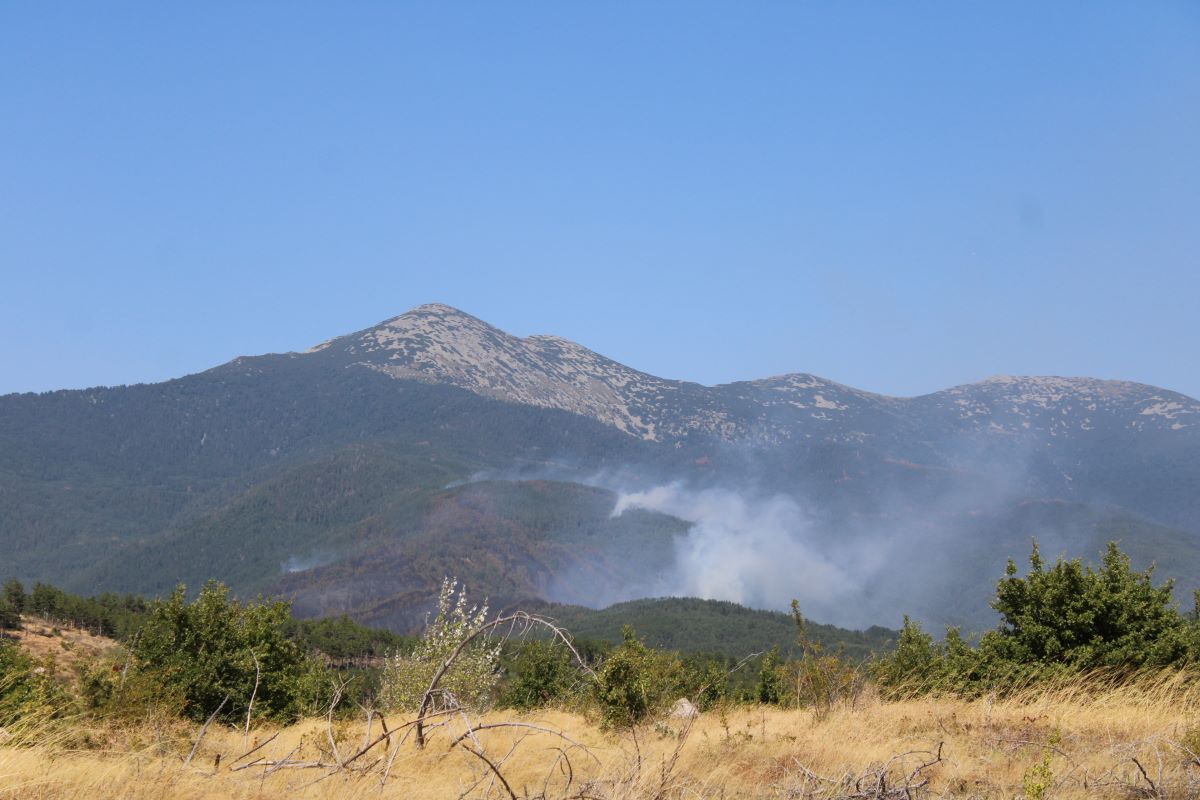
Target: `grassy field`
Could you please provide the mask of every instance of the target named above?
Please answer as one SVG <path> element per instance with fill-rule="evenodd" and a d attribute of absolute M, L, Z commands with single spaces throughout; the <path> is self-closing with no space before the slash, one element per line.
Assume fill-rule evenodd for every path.
<path fill-rule="evenodd" d="M 367 732 L 366 720 L 311 720 L 284 728 L 258 727 L 248 732 L 212 726 L 187 764 L 200 727 L 173 720 L 104 725 L 84 722 L 0 733 L 0 799 L 141 798 L 455 798 L 459 797 L 636 798 L 881 798 L 936 797 L 987 798 L 1200 798 L 1200 686 L 1182 673 L 1173 673 L 1106 691 L 1080 683 L 1005 699 L 916 699 L 886 703 L 869 692 L 819 719 L 809 711 L 747 706 L 707 712 L 694 720 L 668 719 L 632 733 L 604 732 L 583 716 L 559 710 L 523 715 L 495 712 L 473 723 L 506 725 L 480 730 L 451 746 L 469 724 L 465 716 L 444 719 L 421 750 L 403 728 L 388 751 L 386 739 L 342 769 L 329 766 L 348 759 L 384 731 L 377 716 Z"/>

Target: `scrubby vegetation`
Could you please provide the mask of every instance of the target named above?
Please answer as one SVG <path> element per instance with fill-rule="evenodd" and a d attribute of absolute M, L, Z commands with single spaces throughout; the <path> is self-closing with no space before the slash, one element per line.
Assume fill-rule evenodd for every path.
<path fill-rule="evenodd" d="M 488 622 L 488 606 L 470 606 L 467 594 L 455 581 L 445 579 L 438 600 L 438 612 L 412 650 L 407 653 L 397 653 L 387 660 L 383 671 L 380 703 L 384 707 L 409 711 L 419 708 L 426 693 L 437 673 L 449 664 L 439 686 L 442 702 L 480 710 L 490 703 L 498 678 L 497 666 L 500 658 L 501 644 L 486 637 L 468 638 Z"/>
<path fill-rule="evenodd" d="M 1061 559 L 1047 566 L 1035 544 L 1025 575 L 1011 561 L 992 601 L 1000 624 L 976 638 L 949 629 L 941 642 L 907 619 L 894 647 L 866 659 L 826 641 L 793 603 L 789 642 L 741 658 L 656 648 L 626 625 L 619 642 L 569 638 L 556 621 L 522 612 L 491 614 L 454 581 L 444 582 L 437 609 L 419 639 L 368 630 L 345 618 L 304 623 L 291 618 L 286 602 L 236 600 L 221 584 L 209 583 L 190 601 L 183 586 L 161 601 L 114 595 L 83 599 L 40 584 L 29 592 L 11 580 L 0 593 L 9 630 L 34 616 L 50 624 L 78 624 L 112 636 L 119 644 L 101 657 L 76 660 L 68 682 L 51 654 L 35 659 L 9 638 L 0 639 L 0 726 L 9 742 L 0 757 L 12 761 L 56 751 L 55 741 L 112 749 L 114 740 L 153 724 L 158 758 L 213 759 L 205 773 L 224 797 L 250 790 L 233 776 L 247 769 L 260 775 L 259 793 L 278 770 L 317 769 L 362 793 L 366 780 L 409 797 L 420 793 L 395 765 L 445 781 L 444 768 L 418 755 L 434 743 L 469 758 L 455 794 L 509 797 L 665 798 L 780 795 L 817 798 L 950 796 L 975 797 L 1195 796 L 1200 790 L 1200 683 L 1192 666 L 1200 656 L 1200 596 L 1186 613 L 1175 606 L 1171 582 L 1155 586 L 1152 570 L 1136 571 L 1120 548 L 1111 544 L 1096 567 Z M 517 755 L 534 736 L 555 739 L 556 759 Z M 1005 749 L 1004 767 L 981 765 L 988 747 Z M 740 772 L 713 769 L 721 753 L 746 765 Z M 515 783 L 537 772 L 540 789 Z M 222 768 L 220 753 L 246 752 Z M 241 732 L 241 750 L 230 743 L 233 730 Z M 644 761 L 647 752 L 658 752 L 653 769 Z M 137 795 L 133 782 L 120 795 Z"/>
<path fill-rule="evenodd" d="M 896 650 L 874 664 L 874 675 L 889 694 L 947 691 L 967 694 L 1018 689 L 1039 681 L 1072 679 L 1081 674 L 1094 673 L 1118 681 L 1138 671 L 1192 665 L 1200 661 L 1200 592 L 1191 613 L 1182 613 L 1173 600 L 1171 582 L 1153 585 L 1153 568 L 1137 572 L 1115 543 L 1109 543 L 1098 569 L 1077 560 L 1059 560 L 1048 569 L 1035 542 L 1027 576 L 1021 577 L 1011 559 L 991 605 L 1002 617 L 998 627 L 983 634 L 974 647 L 953 627 L 940 643 L 906 617 Z"/>

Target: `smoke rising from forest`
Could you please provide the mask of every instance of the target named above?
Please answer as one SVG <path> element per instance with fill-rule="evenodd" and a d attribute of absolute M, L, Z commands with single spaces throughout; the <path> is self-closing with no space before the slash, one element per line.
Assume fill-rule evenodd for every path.
<path fill-rule="evenodd" d="M 748 456 L 735 471 L 680 480 L 668 474 L 648 475 L 632 467 L 589 473 L 545 466 L 508 473 L 480 473 L 472 479 L 528 480 L 533 478 L 578 482 L 615 492 L 613 516 L 636 510 L 666 514 L 692 524 L 686 533 L 675 538 L 671 562 L 665 567 L 647 562 L 638 574 L 638 551 L 612 550 L 609 556 L 633 565 L 620 579 L 584 568 L 565 568 L 546 589 L 553 600 L 599 607 L 643 597 L 683 596 L 730 601 L 756 608 L 785 612 L 794 598 L 811 619 L 850 628 L 899 627 L 905 614 L 938 631 L 949 623 L 969 632 L 991 628 L 997 618 L 987 605 L 1009 557 L 1024 568 L 1032 539 L 1037 538 L 1047 559 L 1062 555 L 1094 560 L 1108 538 L 1122 535 L 1107 512 L 1071 500 L 1030 493 L 1030 453 L 1016 448 L 989 463 L 987 472 L 945 472 L 915 486 L 878 479 L 875 492 L 848 503 L 775 489 L 770 467 Z M 1142 566 L 1154 558 L 1153 549 L 1135 538 L 1123 542 Z"/>
<path fill-rule="evenodd" d="M 786 495 L 756 497 L 726 489 L 712 488 L 695 490 L 676 483 L 619 495 L 613 515 L 635 508 L 667 513 L 693 523 L 690 532 L 676 541 L 676 561 L 672 572 L 664 578 L 664 594 L 726 600 L 757 608 L 784 610 L 796 598 L 806 612 L 820 619 L 841 624 L 866 624 L 883 621 L 878 617 L 860 613 L 868 582 L 895 560 L 897 540 L 874 536 L 836 538 L 825 536 L 798 501 Z"/>

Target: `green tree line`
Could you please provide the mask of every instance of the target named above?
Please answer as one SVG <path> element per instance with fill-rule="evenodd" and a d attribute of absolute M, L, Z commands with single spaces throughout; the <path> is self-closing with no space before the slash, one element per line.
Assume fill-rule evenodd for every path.
<path fill-rule="evenodd" d="M 864 661 L 830 645 L 793 602 L 791 648 L 774 647 L 739 660 L 725 654 L 693 654 L 650 646 L 627 625 L 618 643 L 472 634 L 489 626 L 489 610 L 469 604 L 464 590 L 446 580 L 434 617 L 419 640 L 362 627 L 346 617 L 304 622 L 293 618 L 288 603 L 274 600 L 238 601 L 224 585 L 209 581 L 191 601 L 182 586 L 166 598 L 151 600 L 129 595 L 80 598 L 39 583 L 29 592 L 12 580 L 0 592 L 0 624 L 19 625 L 23 614 L 82 624 L 118 638 L 124 648 L 109 660 L 81 663 L 74 695 L 52 680 L 54 664 L 38 664 L 0 637 L 0 726 L 17 717 L 73 709 L 101 715 L 164 712 L 201 720 L 216 711 L 229 723 L 264 717 L 286 720 L 325 710 L 339 696 L 348 712 L 361 706 L 416 712 L 436 674 L 444 700 L 480 710 L 496 705 L 524 709 L 553 705 L 590 709 L 608 726 L 638 725 L 686 697 L 701 710 L 735 702 L 809 707 L 820 715 L 874 682 L 887 698 L 938 691 L 970 695 L 1023 688 L 1040 681 L 1101 674 L 1106 681 L 1125 680 L 1144 670 L 1191 668 L 1200 658 L 1200 593 L 1186 612 L 1175 603 L 1171 581 L 1155 585 L 1152 570 L 1134 571 L 1128 557 L 1114 542 L 1095 567 L 1063 558 L 1048 566 L 1035 544 L 1024 576 L 1011 560 L 992 600 L 999 624 L 973 640 L 950 628 L 940 642 L 907 618 L 895 647 Z"/>

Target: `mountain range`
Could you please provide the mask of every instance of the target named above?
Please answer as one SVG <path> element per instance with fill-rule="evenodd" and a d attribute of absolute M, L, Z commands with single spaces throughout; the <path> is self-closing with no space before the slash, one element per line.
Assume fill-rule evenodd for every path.
<path fill-rule="evenodd" d="M 1107 538 L 1118 538 L 1140 565 L 1155 561 L 1185 589 L 1200 585 L 1200 401 L 1165 389 L 1123 381 L 1054 377 L 998 377 L 918 397 L 890 398 L 803 373 L 713 386 L 654 377 L 555 336 L 515 337 L 446 305 L 425 305 L 367 329 L 298 352 L 238 358 L 208 371 L 164 383 L 0 396 L 0 549 L 7 554 L 0 571 L 77 590 L 161 592 L 178 583 L 220 578 L 241 593 L 284 593 L 305 614 L 341 613 L 404 631 L 417 625 L 443 575 L 456 575 L 497 604 L 552 601 L 594 607 L 658 594 L 694 594 L 780 610 L 795 596 L 816 616 L 844 625 L 895 624 L 904 610 L 933 623 L 988 624 L 987 598 L 1008 557 L 1022 558 L 1036 536 L 1047 553 L 1094 556 Z"/>

